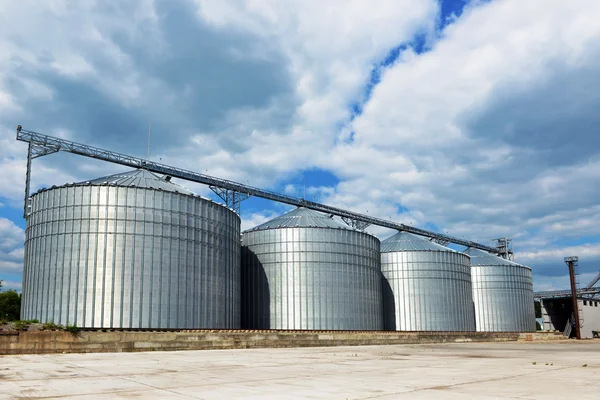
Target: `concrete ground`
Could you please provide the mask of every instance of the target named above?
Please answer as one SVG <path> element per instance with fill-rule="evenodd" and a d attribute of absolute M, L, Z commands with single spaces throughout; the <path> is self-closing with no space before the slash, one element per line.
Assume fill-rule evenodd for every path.
<path fill-rule="evenodd" d="M 234 350 L 168 352 L 0 356 L 0 399 L 23 398 L 45 398 L 108 399 L 129 398 L 162 399 L 462 399 L 600 399 L 600 340 L 579 342 L 531 343 L 480 343 L 314 348 Z"/>

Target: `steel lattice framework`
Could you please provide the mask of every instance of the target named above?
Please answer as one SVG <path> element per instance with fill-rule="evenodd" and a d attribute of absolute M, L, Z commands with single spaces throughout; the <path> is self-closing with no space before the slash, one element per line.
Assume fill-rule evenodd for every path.
<path fill-rule="evenodd" d="M 571 297 L 571 290 L 555 290 L 557 291 L 552 291 L 534 292 L 534 299 L 538 300 L 542 299 L 559 298 Z M 577 289 L 577 297 L 584 297 L 588 296 L 590 297 L 594 297 L 600 293 L 600 288 L 591 288 L 587 289 Z"/>
<path fill-rule="evenodd" d="M 600 271 L 588 284 L 586 287 L 586 289 L 590 289 L 594 287 L 600 280 Z"/>
<path fill-rule="evenodd" d="M 29 143 L 27 163 L 25 198 L 25 218 L 28 214 L 30 189 L 31 159 L 62 151 L 134 168 L 143 168 L 149 171 L 207 185 L 226 202 L 227 206 L 239 213 L 240 202 L 249 197 L 254 196 L 286 204 L 307 208 L 341 217 L 346 223 L 359 229 L 363 229 L 367 226 L 372 225 L 403 231 L 430 238 L 439 243 L 451 243 L 479 249 L 499 255 L 499 250 L 495 248 L 470 241 L 421 229 L 407 225 L 365 215 L 351 211 L 277 193 L 228 180 L 218 178 L 128 155 L 38 133 L 24 129 L 19 125 L 17 129 L 17 140 Z"/>
<path fill-rule="evenodd" d="M 585 297 L 594 298 L 600 294 L 600 287 L 594 287 L 600 280 L 600 272 L 583 288 L 577 289 L 577 297 Z M 571 290 L 554 290 L 556 291 L 551 291 L 535 292 L 533 297 L 537 300 L 544 299 L 569 297 L 573 294 Z"/>

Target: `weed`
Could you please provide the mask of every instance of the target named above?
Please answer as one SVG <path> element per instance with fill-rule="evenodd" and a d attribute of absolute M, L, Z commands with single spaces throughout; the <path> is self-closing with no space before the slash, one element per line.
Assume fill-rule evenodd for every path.
<path fill-rule="evenodd" d="M 79 333 L 80 329 L 75 325 L 74 324 L 72 325 L 67 323 L 67 324 L 64 329 L 64 330 L 73 334 L 75 334 Z"/>
<path fill-rule="evenodd" d="M 583 364 L 582 367 L 587 367 L 587 364 Z"/>
<path fill-rule="evenodd" d="M 21 330 L 25 330 L 30 326 L 28 325 L 39 323 L 39 321 L 37 320 L 24 320 L 8 321 L 2 320 L 1 322 L 0 320 L 0 325 L 2 325 L 12 323 L 14 329 L 21 331 Z"/>
<path fill-rule="evenodd" d="M 534 361 L 533 363 L 532 361 L 532 365 L 536 365 L 538 363 Z"/>
<path fill-rule="evenodd" d="M 42 326 L 42 330 L 62 330 L 63 328 L 62 326 L 51 321 L 51 322 L 44 323 Z"/>
<path fill-rule="evenodd" d="M 28 326 L 30 324 L 26 321 L 16 321 L 12 324 L 14 324 L 14 328 L 19 331 L 25 330 Z"/>

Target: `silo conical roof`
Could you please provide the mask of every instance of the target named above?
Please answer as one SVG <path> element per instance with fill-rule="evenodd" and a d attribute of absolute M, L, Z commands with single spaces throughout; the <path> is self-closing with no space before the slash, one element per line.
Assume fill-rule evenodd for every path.
<path fill-rule="evenodd" d="M 249 231 L 254 231 L 281 228 L 304 227 L 326 228 L 339 229 L 354 230 L 354 229 L 333 219 L 327 215 L 302 207 L 298 208 L 271 220 L 258 226 L 248 230 Z"/>
<path fill-rule="evenodd" d="M 409 251 L 435 251 L 454 252 L 456 251 L 426 239 L 410 233 L 401 231 L 381 242 L 381 253 Z"/>
<path fill-rule="evenodd" d="M 478 249 L 473 248 L 469 248 L 463 252 L 471 257 L 471 266 L 517 266 L 529 268 L 525 266 L 489 253 Z"/>
<path fill-rule="evenodd" d="M 92 185 L 97 186 L 108 185 L 154 189 L 190 195 L 194 195 L 194 193 L 187 189 L 181 186 L 169 181 L 163 177 L 144 169 L 138 169 L 133 171 L 111 175 L 86 181 L 75 183 L 76 186 L 85 185 Z"/>

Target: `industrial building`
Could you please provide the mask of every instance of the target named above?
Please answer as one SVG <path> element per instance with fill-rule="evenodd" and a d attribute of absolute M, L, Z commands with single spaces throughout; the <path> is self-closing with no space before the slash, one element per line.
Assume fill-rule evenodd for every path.
<path fill-rule="evenodd" d="M 475 331 L 475 318 L 472 293 L 471 270 L 469 256 L 406 232 L 400 232 L 381 242 L 381 266 L 383 277 L 383 296 L 385 329 L 390 330 L 429 331 Z"/>
<path fill-rule="evenodd" d="M 22 318 L 93 328 L 240 328 L 240 219 L 235 212 L 210 200 L 195 195 L 188 190 L 171 182 L 169 177 L 162 177 L 142 169 L 135 171 L 42 190 L 32 195 L 30 212 L 27 218 L 23 287 Z"/>
<path fill-rule="evenodd" d="M 571 290 L 558 290 L 539 292 L 534 293 L 535 300 L 539 301 L 542 317 L 541 325 L 544 331 L 562 331 L 564 336 L 579 338 L 592 338 L 600 336 L 600 289 L 597 285 L 600 281 L 600 271 L 586 286 L 578 288 L 578 256 L 565 257 L 565 261 L 568 265 L 571 282 Z M 574 298 L 576 298 L 578 308 L 574 309 Z"/>
<path fill-rule="evenodd" d="M 298 208 L 243 233 L 242 264 L 242 283 L 243 298 L 242 303 L 243 327 L 251 329 L 367 330 L 383 330 L 382 292 L 380 260 L 380 241 L 374 236 L 354 229 L 318 212 L 304 208 Z"/>
<path fill-rule="evenodd" d="M 573 298 L 569 296 L 561 297 L 544 298 L 540 300 L 543 320 L 542 329 L 545 331 L 562 331 L 568 337 L 574 337 L 575 333 L 573 315 Z M 593 331 L 600 332 L 600 299 L 596 298 L 579 297 L 577 300 L 579 315 L 579 322 L 581 338 L 594 338 Z"/>
<path fill-rule="evenodd" d="M 508 331 L 535 331 L 535 311 L 533 305 L 532 272 L 530 268 L 473 248 L 469 248 L 465 252 L 471 258 L 471 271 L 477 331 L 497 332 Z"/>

